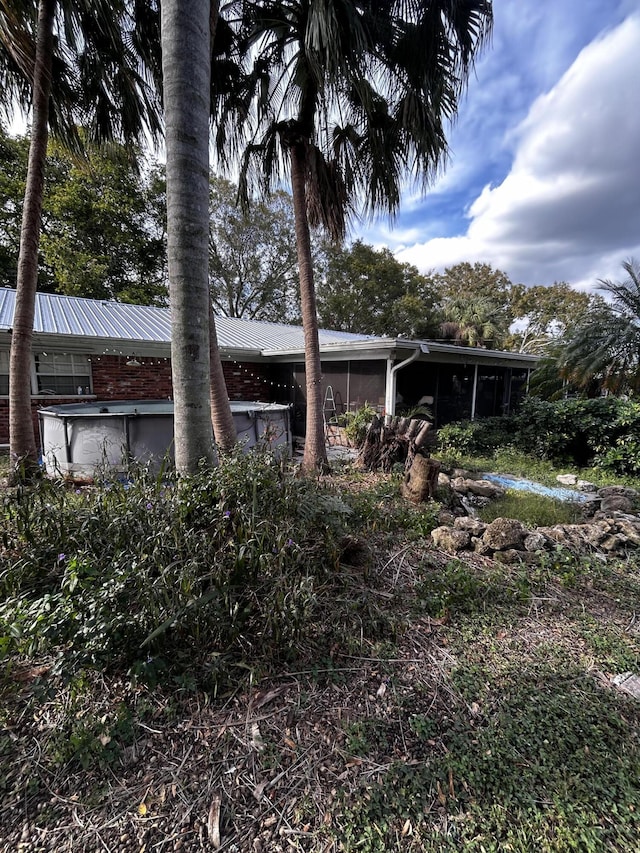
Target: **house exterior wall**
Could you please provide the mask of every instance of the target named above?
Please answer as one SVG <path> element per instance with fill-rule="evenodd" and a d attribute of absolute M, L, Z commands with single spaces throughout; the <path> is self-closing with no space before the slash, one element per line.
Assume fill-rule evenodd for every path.
<path fill-rule="evenodd" d="M 139 365 L 127 365 L 127 356 L 103 355 L 88 356 L 91 362 L 91 393 L 74 396 L 48 395 L 33 396 L 31 404 L 36 439 L 39 443 L 39 427 L 38 410 L 47 406 L 90 401 L 165 399 L 172 397 L 171 363 L 169 358 L 137 357 Z M 265 364 L 234 362 L 223 362 L 223 368 L 229 399 L 234 400 L 273 402 L 277 401 L 274 395 L 275 385 L 271 376 L 271 367 Z M 0 396 L 0 445 L 7 445 L 9 441 L 9 401 L 7 396 Z"/>

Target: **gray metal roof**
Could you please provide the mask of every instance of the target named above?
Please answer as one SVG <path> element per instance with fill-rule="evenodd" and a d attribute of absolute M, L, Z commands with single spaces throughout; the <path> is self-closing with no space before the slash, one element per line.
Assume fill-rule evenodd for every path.
<path fill-rule="evenodd" d="M 170 309 L 120 303 L 44 293 L 37 293 L 33 333 L 96 338 L 114 341 L 149 343 L 170 343 Z M 217 317 L 216 322 L 219 345 L 223 350 L 279 351 L 304 348 L 303 327 L 273 323 Z M 12 327 L 16 293 L 14 289 L 0 288 L 0 329 L 8 329 Z M 320 345 L 376 339 L 370 336 L 327 330 L 320 330 Z"/>

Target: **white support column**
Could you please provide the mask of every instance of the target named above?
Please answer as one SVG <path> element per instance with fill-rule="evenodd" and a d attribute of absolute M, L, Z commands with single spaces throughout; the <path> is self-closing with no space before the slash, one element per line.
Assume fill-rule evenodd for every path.
<path fill-rule="evenodd" d="M 478 365 L 476 364 L 474 368 L 474 375 L 472 396 L 472 400 L 471 415 L 470 419 L 475 420 L 476 406 L 477 383 L 478 377 Z"/>

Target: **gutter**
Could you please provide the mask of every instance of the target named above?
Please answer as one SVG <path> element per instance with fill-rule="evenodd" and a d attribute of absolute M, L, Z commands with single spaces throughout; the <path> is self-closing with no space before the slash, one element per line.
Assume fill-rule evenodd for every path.
<path fill-rule="evenodd" d="M 420 343 L 410 356 L 394 366 L 392 358 L 387 359 L 387 369 L 385 393 L 385 413 L 392 416 L 395 415 L 397 376 L 399 371 L 415 361 L 422 355 L 427 355 L 430 351 L 426 343 Z"/>

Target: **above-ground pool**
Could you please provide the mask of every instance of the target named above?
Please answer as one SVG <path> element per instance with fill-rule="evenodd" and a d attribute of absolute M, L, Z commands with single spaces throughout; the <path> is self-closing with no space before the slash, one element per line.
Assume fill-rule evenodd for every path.
<path fill-rule="evenodd" d="M 92 477 L 98 471 L 106 468 L 124 470 L 132 461 L 158 469 L 166 456 L 173 457 L 173 402 L 169 400 L 123 401 L 66 404 L 48 407 L 39 411 L 43 458 L 47 473 L 54 475 Z M 272 448 L 278 452 L 291 453 L 291 440 L 289 406 L 256 402 L 233 401 L 231 407 L 239 441 L 248 449 L 256 446 Z"/>

